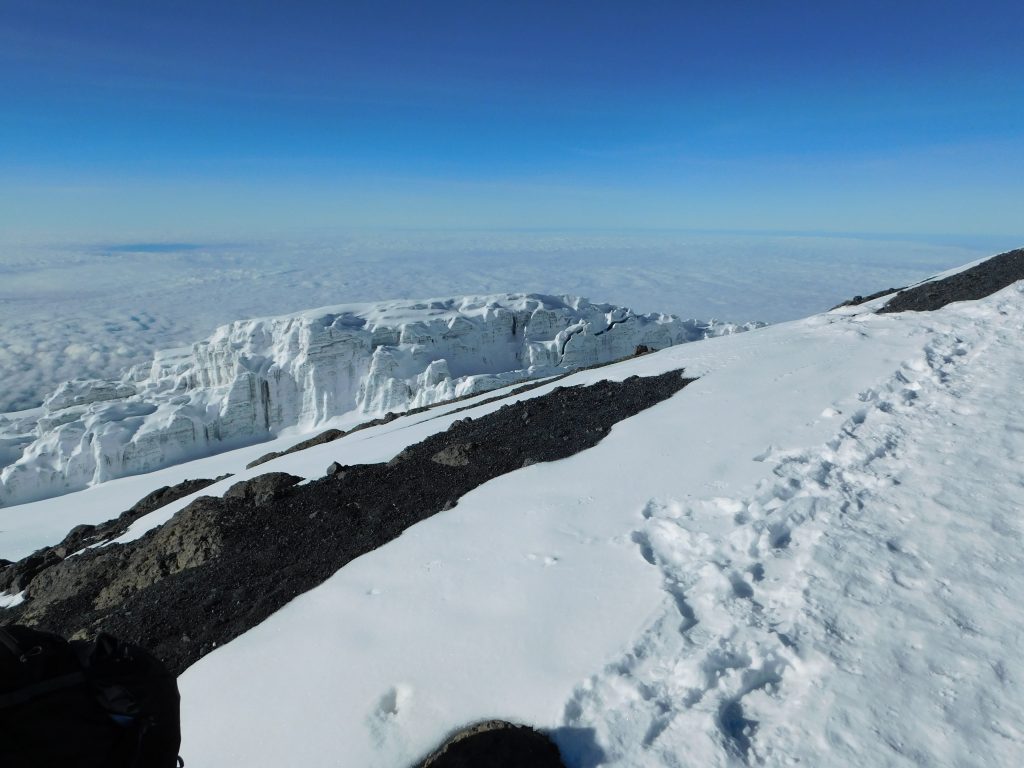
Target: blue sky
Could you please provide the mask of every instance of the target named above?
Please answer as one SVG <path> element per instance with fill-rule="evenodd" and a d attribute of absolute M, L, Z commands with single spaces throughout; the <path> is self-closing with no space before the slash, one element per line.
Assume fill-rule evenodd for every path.
<path fill-rule="evenodd" d="M 1024 235 L 1024 6 L 1019 2 L 827 2 L 387 2 L 65 2 L 0 0 L 0 239 L 238 237 L 337 228 L 644 228 Z"/>

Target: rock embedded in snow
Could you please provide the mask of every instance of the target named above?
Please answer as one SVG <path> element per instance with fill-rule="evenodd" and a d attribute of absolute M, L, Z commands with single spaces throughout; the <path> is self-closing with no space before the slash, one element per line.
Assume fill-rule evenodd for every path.
<path fill-rule="evenodd" d="M 0 456 L 8 462 L 0 474 L 0 504 L 14 504 L 64 493 L 123 476 L 147 472 L 182 461 L 265 440 L 287 427 L 312 428 L 345 413 L 380 414 L 423 406 L 537 377 L 626 357 L 640 347 L 655 349 L 756 327 L 681 319 L 670 315 L 635 313 L 629 309 L 567 296 L 510 294 L 491 296 L 341 305 L 281 316 L 230 323 L 190 348 L 159 352 L 149 366 L 131 368 L 119 381 L 87 380 L 64 383 L 46 401 L 30 435 L 8 433 L 0 424 Z"/>
<path fill-rule="evenodd" d="M 303 478 L 283 472 L 272 472 L 236 483 L 229 488 L 224 495 L 225 498 L 235 498 L 255 504 L 263 503 L 276 497 L 289 488 L 303 480 Z"/>
<path fill-rule="evenodd" d="M 467 768 L 486 765 L 490 768 L 519 768 L 524 765 L 533 768 L 565 768 L 558 749 L 547 735 L 529 726 L 518 725 L 502 720 L 492 720 L 468 726 L 451 735 L 439 749 L 414 768 Z"/>

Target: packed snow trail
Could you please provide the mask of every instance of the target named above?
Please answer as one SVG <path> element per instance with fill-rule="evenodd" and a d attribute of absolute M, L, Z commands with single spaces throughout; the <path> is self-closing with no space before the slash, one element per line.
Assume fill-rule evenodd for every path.
<path fill-rule="evenodd" d="M 564 709 L 567 728 L 594 728 L 601 755 L 574 753 L 574 744 L 563 744 L 570 765 L 702 766 L 729 765 L 1019 765 L 1024 757 L 1024 669 L 1018 651 L 1024 638 L 1018 598 L 1024 588 L 1024 411 L 1018 395 L 1024 367 L 1020 346 L 1024 324 L 1024 287 L 1018 283 L 985 305 L 958 305 L 956 314 L 938 313 L 925 318 L 933 339 L 882 385 L 865 390 L 835 438 L 817 449 L 770 452 L 759 458 L 776 464 L 772 476 L 746 498 L 652 498 L 633 537 L 640 555 L 660 571 L 666 595 L 663 606 L 626 654 L 580 685 Z"/>

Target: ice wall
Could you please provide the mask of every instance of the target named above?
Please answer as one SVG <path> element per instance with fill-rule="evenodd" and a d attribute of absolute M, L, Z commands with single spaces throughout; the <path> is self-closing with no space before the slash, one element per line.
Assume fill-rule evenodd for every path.
<path fill-rule="evenodd" d="M 6 464 L 0 474 L 0 504 L 13 504 L 65 493 L 121 476 L 148 472 L 171 464 L 268 439 L 284 427 L 314 428 L 331 418 L 353 411 L 370 415 L 425 405 L 494 388 L 512 382 L 629 356 L 641 344 L 653 349 L 750 328 L 657 314 L 639 315 L 628 309 L 567 296 L 512 294 L 327 307 L 291 315 L 235 322 L 218 328 L 213 335 L 189 348 L 159 353 L 150 365 L 131 369 L 119 381 L 82 380 L 64 383 L 48 398 L 37 416 L 0 419 L 0 460 Z"/>

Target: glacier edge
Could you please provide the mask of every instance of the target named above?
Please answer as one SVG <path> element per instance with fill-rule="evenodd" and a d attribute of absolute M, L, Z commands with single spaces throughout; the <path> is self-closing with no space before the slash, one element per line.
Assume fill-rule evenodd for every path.
<path fill-rule="evenodd" d="M 0 458 L 7 462 L 0 473 L 0 505 L 24 503 L 77 490 L 118 477 L 148 472 L 176 463 L 271 439 L 286 427 L 309 431 L 333 418 L 351 413 L 372 416 L 436 403 L 534 378 L 630 356 L 640 344 L 653 349 L 756 328 L 762 323 L 734 324 L 682 319 L 672 315 L 634 313 L 631 309 L 575 297 L 534 294 L 502 294 L 330 306 L 286 315 L 233 322 L 218 328 L 211 336 L 189 347 L 157 353 L 150 364 L 129 369 L 119 380 L 77 380 L 61 384 L 36 415 L 0 417 Z"/>

